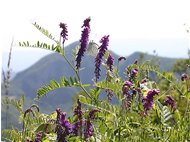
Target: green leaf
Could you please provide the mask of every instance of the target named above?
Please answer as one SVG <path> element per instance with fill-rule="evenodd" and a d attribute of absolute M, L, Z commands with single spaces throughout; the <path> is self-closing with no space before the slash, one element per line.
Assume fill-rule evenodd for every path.
<path fill-rule="evenodd" d="M 98 99 L 100 94 L 102 90 L 103 89 L 97 88 L 94 94 L 95 98 Z"/>
<path fill-rule="evenodd" d="M 72 85 L 74 85 L 74 81 L 73 81 L 72 77 L 70 77 L 70 81 Z"/>
<path fill-rule="evenodd" d="M 55 90 L 59 88 L 68 87 L 76 86 L 77 87 L 79 86 L 79 82 L 78 81 L 74 82 L 71 76 L 70 79 L 70 83 L 67 78 L 63 77 L 61 77 L 59 82 L 58 82 L 55 80 L 51 80 L 50 83 L 43 86 L 39 89 L 37 91 L 37 97 L 36 99 L 38 100 L 45 95 L 46 95 L 50 92 Z"/>
<path fill-rule="evenodd" d="M 48 30 L 42 27 L 35 22 L 35 23 L 32 24 L 37 28 L 35 29 L 37 29 L 47 37 L 52 40 L 58 44 L 59 44 L 59 41 L 58 40 L 54 40 L 56 39 L 51 35 L 53 34 L 50 34 Z"/>
<path fill-rule="evenodd" d="M 55 52 L 57 52 L 61 54 L 64 54 L 64 52 L 60 45 L 58 43 L 56 46 L 53 44 L 48 44 L 43 42 L 37 41 L 36 44 L 31 44 L 27 41 L 28 42 L 19 42 L 19 46 L 24 47 L 28 47 L 39 48 L 49 50 Z"/>
<path fill-rule="evenodd" d="M 158 101 L 157 99 L 156 104 L 159 108 L 161 111 L 163 109 L 163 105 L 159 102 L 161 101 Z"/>
<path fill-rule="evenodd" d="M 18 142 L 22 140 L 21 134 L 22 135 L 21 133 L 22 132 L 17 129 L 13 129 L 11 130 L 3 130 L 2 133 L 2 137 L 5 137 L 7 140 L 12 141 Z"/>
<path fill-rule="evenodd" d="M 55 142 L 57 139 L 57 134 L 55 133 L 48 133 L 50 134 L 46 134 L 46 136 L 43 140 L 43 142 Z"/>
<path fill-rule="evenodd" d="M 172 114 L 167 106 L 163 106 L 161 113 L 161 121 L 163 125 L 167 127 L 174 126 L 175 122 L 174 118 Z"/>
<path fill-rule="evenodd" d="M 48 130 L 48 132 L 53 132 L 54 131 L 56 126 L 54 124 L 44 123 L 46 124 L 42 124 L 37 127 L 35 131 L 37 133 L 41 131 L 45 132 L 46 131 Z"/>
<path fill-rule="evenodd" d="M 87 87 L 91 86 L 91 84 L 82 84 L 83 87 Z"/>
<path fill-rule="evenodd" d="M 14 106 L 21 114 L 24 110 L 24 105 L 25 97 L 23 96 L 19 99 L 14 99 L 7 97 L 2 99 L 2 104 L 5 105 L 11 105 Z"/>
<path fill-rule="evenodd" d="M 79 98 L 80 102 L 85 103 L 87 103 L 87 100 L 85 96 L 79 95 Z"/>

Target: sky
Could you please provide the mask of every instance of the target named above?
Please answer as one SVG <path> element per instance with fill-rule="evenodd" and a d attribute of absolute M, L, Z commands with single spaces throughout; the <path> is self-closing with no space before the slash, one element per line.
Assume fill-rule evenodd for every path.
<path fill-rule="evenodd" d="M 95 41 L 98 43 L 101 38 L 105 35 L 110 35 L 110 49 L 121 55 L 129 55 L 137 50 L 152 53 L 155 49 L 160 56 L 177 57 L 187 57 L 187 50 L 190 46 L 190 39 L 189 35 L 186 31 L 190 28 L 190 0 L 111 0 L 3 0 L 0 7 L 1 21 L 0 31 L 1 38 L 0 42 L 2 54 L 2 66 L 5 68 L 7 60 L 7 56 L 12 39 L 14 39 L 13 54 L 13 59 L 12 63 L 13 67 L 16 71 L 20 71 L 28 67 L 41 58 L 41 57 L 50 53 L 44 50 L 24 48 L 18 46 L 18 41 L 29 41 L 33 43 L 38 40 L 52 43 L 33 27 L 31 23 L 36 22 L 48 30 L 58 39 L 60 32 L 59 23 L 62 22 L 68 24 L 68 29 L 69 39 L 66 43 L 66 45 L 79 40 L 81 35 L 81 25 L 83 24 L 83 20 L 90 16 L 91 18 L 91 28 L 90 39 Z"/>

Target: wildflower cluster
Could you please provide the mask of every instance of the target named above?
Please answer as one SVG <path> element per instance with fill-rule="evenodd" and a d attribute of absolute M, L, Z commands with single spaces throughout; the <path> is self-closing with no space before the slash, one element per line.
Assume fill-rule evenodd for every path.
<path fill-rule="evenodd" d="M 157 96 L 160 91 L 161 90 L 156 89 L 152 89 L 154 90 L 149 91 L 147 95 L 143 100 L 144 104 L 144 109 L 146 114 L 148 114 L 148 111 L 151 110 L 154 102 L 154 97 L 156 94 Z"/>
<path fill-rule="evenodd" d="M 93 109 L 88 113 L 88 117 L 89 118 L 85 119 L 84 114 L 82 111 L 81 104 L 79 100 L 77 102 L 77 106 L 74 110 L 74 116 L 77 116 L 77 118 L 72 124 L 66 117 L 66 113 L 61 111 L 62 110 L 58 108 L 56 111 L 57 113 L 57 124 L 56 129 L 57 137 L 57 141 L 62 142 L 67 142 L 68 137 L 78 136 L 83 137 L 83 133 L 84 135 L 84 139 L 86 139 L 90 138 L 93 134 L 94 130 L 93 128 L 93 124 L 92 123 L 95 118 L 95 113 L 99 111 L 97 109 Z"/>
<path fill-rule="evenodd" d="M 70 133 L 71 135 L 72 129 L 72 124 L 68 121 L 66 117 L 66 113 L 61 111 L 61 109 L 58 109 L 56 110 L 57 114 L 57 124 L 56 129 L 57 137 L 57 141 L 67 142 L 66 136 L 67 137 Z"/>
<path fill-rule="evenodd" d="M 140 110 L 139 108 L 139 113 L 143 113 L 146 115 L 148 115 L 150 110 L 152 109 L 154 102 L 154 96 L 159 94 L 160 90 L 158 89 L 149 89 L 145 91 L 142 90 L 146 88 L 146 87 L 148 80 L 146 77 L 144 78 L 138 83 L 137 82 L 139 74 L 138 60 L 135 60 L 133 64 L 129 66 L 128 66 L 126 70 L 127 70 L 128 80 L 125 81 L 122 88 L 123 95 L 123 99 L 122 103 L 124 108 L 128 110 L 131 110 L 132 104 L 130 104 L 136 100 L 137 105 L 142 104 L 144 110 Z M 147 94 L 145 93 L 146 91 L 147 93 Z M 133 105 L 134 107 L 134 104 Z M 141 112 L 142 111 L 144 112 Z"/>

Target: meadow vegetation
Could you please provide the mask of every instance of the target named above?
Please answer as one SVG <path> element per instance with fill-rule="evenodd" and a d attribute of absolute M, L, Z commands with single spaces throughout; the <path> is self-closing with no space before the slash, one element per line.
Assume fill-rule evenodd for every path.
<path fill-rule="evenodd" d="M 30 47 L 46 49 L 61 55 L 76 75 L 68 77 L 60 77 L 59 81 L 53 79 L 47 84 L 38 89 L 35 100 L 39 101 L 50 92 L 60 88 L 78 88 L 79 91 L 76 93 L 73 112 L 70 116 L 60 108 L 58 108 L 50 114 L 41 113 L 39 106 L 35 104 L 24 110 L 24 96 L 19 99 L 12 99 L 6 98 L 6 103 L 14 106 L 20 114 L 20 122 L 23 124 L 21 129 L 16 128 L 6 129 L 2 132 L 2 136 L 6 141 L 23 142 L 51 142 L 55 141 L 62 142 L 80 142 L 84 141 L 107 142 L 124 142 L 128 141 L 139 142 L 171 142 L 186 142 L 190 141 L 190 64 L 190 59 L 186 59 L 179 61 L 174 65 L 173 72 L 167 71 L 160 71 L 158 65 L 151 61 L 144 61 L 134 60 L 130 65 L 125 67 L 124 78 L 119 75 L 119 70 L 118 66 L 114 66 L 114 62 L 122 62 L 127 59 L 123 57 L 115 59 L 109 51 L 109 34 L 100 38 L 100 45 L 88 39 L 91 31 L 90 25 L 91 19 L 88 18 L 83 21 L 81 38 L 78 46 L 73 54 L 75 58 L 75 62 L 70 61 L 65 53 L 64 43 L 69 39 L 66 23 L 60 23 L 60 40 L 56 40 L 49 31 L 35 23 L 32 24 L 48 38 L 55 42 L 55 44 L 49 44 L 38 41 L 34 44 L 28 42 L 20 42 L 19 45 L 23 47 Z M 84 57 L 86 53 L 94 54 L 94 73 L 93 84 L 83 84 L 80 77 L 81 66 Z M 107 99 L 100 99 L 102 94 L 107 94 Z M 113 97 L 117 99 L 117 103 L 111 103 Z M 106 75 L 102 76 L 101 71 L 106 70 Z"/>

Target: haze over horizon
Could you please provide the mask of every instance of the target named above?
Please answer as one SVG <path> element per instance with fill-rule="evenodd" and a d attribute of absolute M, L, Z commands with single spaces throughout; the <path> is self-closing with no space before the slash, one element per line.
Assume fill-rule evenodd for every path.
<path fill-rule="evenodd" d="M 190 15 L 189 0 L 166 0 L 153 1 L 151 0 L 123 0 L 117 1 L 103 0 L 84 0 L 80 1 L 70 0 L 41 1 L 35 0 L 30 1 L 20 0 L 15 1 L 7 0 L 2 2 L 0 12 L 2 15 L 2 19 L 0 33 L 1 38 L 0 43 L 3 52 L 2 56 L 3 56 L 2 60 L 3 68 L 5 68 L 6 60 L 12 38 L 13 37 L 16 44 L 20 41 L 30 41 L 32 44 L 38 40 L 45 42 L 49 41 L 39 32 L 33 27 L 31 23 L 35 22 L 47 29 L 58 39 L 59 39 L 60 30 L 59 25 L 60 22 L 66 23 L 68 27 L 68 39 L 67 44 L 80 40 L 81 32 L 81 26 L 84 19 L 90 16 L 92 20 L 90 21 L 91 28 L 90 39 L 94 40 L 98 43 L 102 36 L 110 34 L 110 49 L 122 56 L 129 55 L 136 51 L 141 51 L 151 53 L 155 50 L 157 51 L 158 55 L 170 57 L 187 57 L 187 49 L 190 48 L 190 36 L 186 31 L 190 29 Z M 39 51 L 39 49 L 33 50 L 14 47 L 15 56 L 13 52 L 13 60 L 12 62 L 13 68 L 17 71 L 22 70 L 34 63 L 44 55 L 50 53 L 43 50 L 43 52 Z"/>
<path fill-rule="evenodd" d="M 128 56 L 133 53 L 137 51 L 144 52 L 144 53 L 153 54 L 154 49 L 158 55 L 159 56 L 173 58 L 187 58 L 188 56 L 187 52 L 188 50 L 188 40 L 186 39 L 179 39 L 175 38 L 177 39 L 127 39 L 129 40 L 124 39 L 120 39 L 112 41 L 110 41 L 109 49 L 121 56 Z M 15 46 L 12 51 L 12 56 L 11 67 L 13 71 L 14 72 L 18 72 L 22 71 L 26 69 L 35 63 L 43 57 L 49 54 L 53 53 L 53 52 L 42 49 L 27 48 Z M 9 52 L 8 51 L 4 52 L 3 51 L 2 61 L 3 59 L 2 63 L 3 69 L 6 69 L 8 57 Z M 71 43 L 66 43 L 66 45 L 67 45 Z M 169 49 L 173 48 L 172 49 L 172 50 Z"/>

